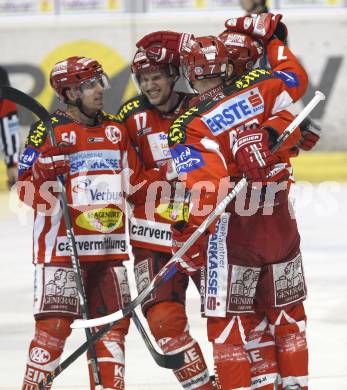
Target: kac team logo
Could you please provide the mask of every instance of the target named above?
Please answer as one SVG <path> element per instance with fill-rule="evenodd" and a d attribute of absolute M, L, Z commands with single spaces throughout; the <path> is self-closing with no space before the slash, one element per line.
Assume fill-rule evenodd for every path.
<path fill-rule="evenodd" d="M 121 131 L 118 127 L 114 126 L 107 126 L 105 130 L 106 137 L 114 144 L 116 144 L 120 142 L 122 137 Z"/>
<path fill-rule="evenodd" d="M 35 347 L 31 349 L 30 353 L 30 357 L 31 361 L 32 361 L 39 364 L 44 364 L 48 362 L 51 358 L 50 353 L 46 350 L 42 348 L 38 347 Z"/>

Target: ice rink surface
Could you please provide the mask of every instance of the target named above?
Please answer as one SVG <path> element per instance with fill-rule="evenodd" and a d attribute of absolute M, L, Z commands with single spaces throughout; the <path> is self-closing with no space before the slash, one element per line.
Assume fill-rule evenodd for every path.
<path fill-rule="evenodd" d="M 347 384 L 347 247 L 347 184 L 328 183 L 313 186 L 301 184 L 297 185 L 296 210 L 299 227 L 302 238 L 302 249 L 309 295 L 306 305 L 308 316 L 308 337 L 310 352 L 310 390 L 347 390 Z M 0 257 L 1 261 L 0 276 L 0 389 L 15 389 L 19 390 L 24 370 L 28 345 L 33 333 L 32 301 L 33 285 L 33 267 L 31 263 L 31 222 L 30 213 L 24 208 L 18 216 L 9 210 L 9 200 L 7 194 L 0 194 L 1 209 L 0 214 Z M 127 340 L 126 349 L 126 388 L 130 390 L 169 389 L 180 389 L 171 372 L 156 366 L 136 330 L 132 324 Z M 206 340 L 205 321 L 199 317 L 199 296 L 191 285 L 188 292 L 188 314 L 191 326 L 191 332 L 203 348 L 208 365 L 212 369 L 211 349 Z M 88 389 L 86 361 L 82 356 L 57 378 L 53 389 Z M 76 330 L 68 341 L 64 357 L 78 347 L 84 340 L 84 333 Z M 14 210 L 16 201 L 13 197 L 10 206 Z M 133 297 L 137 294 L 132 287 Z M 132 273 L 129 273 L 133 284 Z"/>

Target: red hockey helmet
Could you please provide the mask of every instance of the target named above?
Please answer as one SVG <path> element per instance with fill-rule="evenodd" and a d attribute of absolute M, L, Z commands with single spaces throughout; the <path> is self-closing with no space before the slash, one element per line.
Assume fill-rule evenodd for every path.
<path fill-rule="evenodd" d="M 136 78 L 143 72 L 154 72 L 163 69 L 167 70 L 169 76 L 173 76 L 178 74 L 178 68 L 175 69 L 175 64 L 171 63 L 159 63 L 153 59 L 150 59 L 147 55 L 145 49 L 141 48 L 136 51 L 136 52 L 131 65 L 131 71 Z"/>
<path fill-rule="evenodd" d="M 247 35 L 242 33 L 232 32 L 225 31 L 219 35 L 219 39 L 223 42 L 227 50 L 228 54 L 229 61 L 233 64 L 234 68 L 233 74 L 230 76 L 241 76 L 245 71 L 253 69 L 256 65 L 259 59 L 263 57 L 264 52 L 263 47 L 260 43 L 253 38 Z"/>
<path fill-rule="evenodd" d="M 190 81 L 218 77 L 225 77 L 226 75 L 228 59 L 228 53 L 224 44 L 218 37 L 212 36 L 204 36 L 202 37 L 197 37 L 190 40 L 186 48 L 182 50 L 181 59 L 181 64 L 185 75 Z"/>
<path fill-rule="evenodd" d="M 91 58 L 74 56 L 75 57 L 70 57 L 63 61 L 56 63 L 50 73 L 50 83 L 52 87 L 58 95 L 64 96 L 65 90 L 74 86 L 79 86 L 86 82 L 94 79 L 101 80 L 103 86 L 107 86 L 108 79 L 100 63 L 96 60 Z"/>

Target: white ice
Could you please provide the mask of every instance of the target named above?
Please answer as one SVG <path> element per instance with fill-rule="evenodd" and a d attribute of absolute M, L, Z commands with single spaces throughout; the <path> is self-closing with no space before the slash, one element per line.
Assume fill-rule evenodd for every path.
<path fill-rule="evenodd" d="M 319 185 L 298 185 L 296 207 L 299 226 L 302 238 L 302 249 L 309 295 L 306 305 L 308 316 L 308 337 L 310 352 L 310 390 L 343 390 L 347 389 L 347 240 L 347 184 L 326 183 Z M 31 221 L 30 212 L 26 209 L 22 209 L 19 215 L 9 210 L 8 196 L 3 193 L 0 197 L 1 206 L 0 217 L 0 365 L 0 389 L 20 389 L 25 364 L 28 345 L 33 333 L 32 301 L 33 285 L 33 267 L 31 263 Z M 130 390 L 169 389 L 180 389 L 170 371 L 158 367 L 153 361 L 136 330 L 133 324 L 127 337 L 126 354 L 126 388 Z M 188 291 L 188 311 L 191 327 L 191 332 L 203 348 L 208 365 L 212 368 L 211 348 L 206 340 L 205 322 L 199 316 L 199 296 L 191 285 Z M 82 356 L 56 379 L 53 389 L 88 389 L 86 360 Z M 84 341 L 83 331 L 75 331 L 68 341 L 64 357 L 69 354 Z M 11 210 L 15 208 L 16 200 L 12 197 Z M 132 278 L 132 292 L 135 297 L 134 283 Z"/>

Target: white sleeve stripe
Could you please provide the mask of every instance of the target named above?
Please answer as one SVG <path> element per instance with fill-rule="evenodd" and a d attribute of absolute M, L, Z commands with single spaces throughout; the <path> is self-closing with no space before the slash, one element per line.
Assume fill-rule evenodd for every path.
<path fill-rule="evenodd" d="M 271 114 L 273 115 L 278 112 L 284 109 L 290 105 L 293 101 L 292 97 L 290 95 L 287 91 L 282 91 L 277 97 L 273 106 Z"/>

